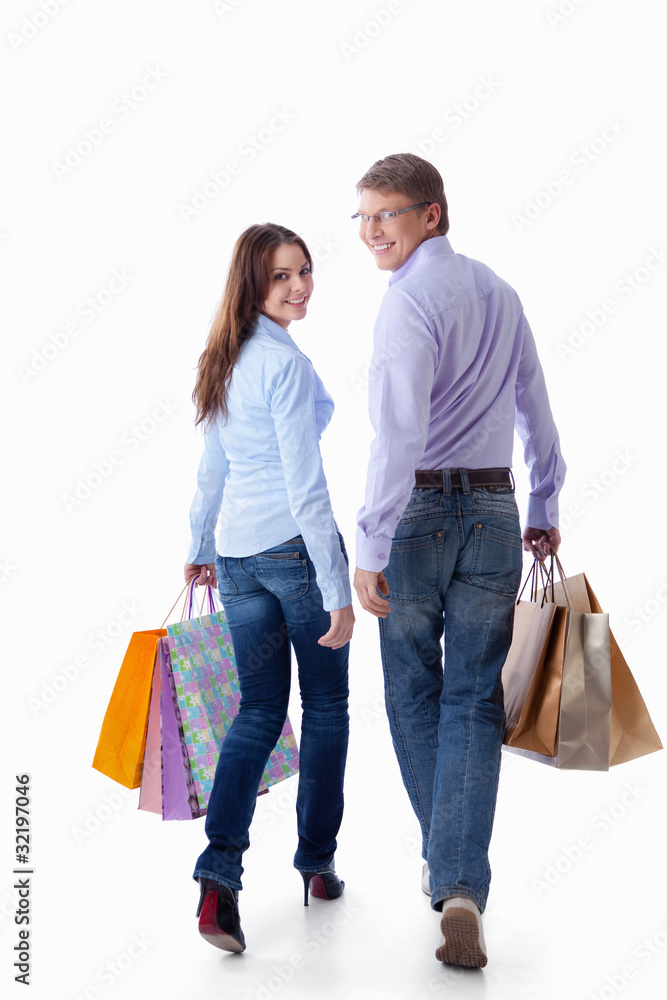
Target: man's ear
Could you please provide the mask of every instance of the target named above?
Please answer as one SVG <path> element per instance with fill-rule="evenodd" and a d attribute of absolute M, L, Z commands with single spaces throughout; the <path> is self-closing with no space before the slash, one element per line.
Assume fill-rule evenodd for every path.
<path fill-rule="evenodd" d="M 441 216 L 441 209 L 440 205 L 436 203 L 432 203 L 427 207 L 426 224 L 426 228 L 429 230 L 434 230 L 439 224 Z"/>

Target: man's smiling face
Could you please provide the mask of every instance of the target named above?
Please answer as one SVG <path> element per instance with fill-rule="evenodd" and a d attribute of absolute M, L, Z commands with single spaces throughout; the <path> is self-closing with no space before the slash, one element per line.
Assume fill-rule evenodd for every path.
<path fill-rule="evenodd" d="M 360 220 L 360 237 L 373 255 L 378 267 L 384 270 L 395 271 L 403 265 L 421 242 L 432 236 L 439 220 L 440 211 L 438 205 L 432 204 L 396 216 L 388 221 L 378 223 L 373 217 L 367 222 Z M 399 211 L 415 204 L 409 196 L 395 191 L 378 191 L 362 188 L 358 212 L 370 216 L 389 211 Z"/>

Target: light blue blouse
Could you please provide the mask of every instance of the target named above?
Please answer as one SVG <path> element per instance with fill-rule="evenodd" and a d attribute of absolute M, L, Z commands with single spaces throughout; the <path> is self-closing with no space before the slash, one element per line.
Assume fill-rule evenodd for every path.
<path fill-rule="evenodd" d="M 325 610 L 335 610 L 351 604 L 349 573 L 341 549 L 322 465 L 318 440 L 332 417 L 334 404 L 308 358 L 301 352 L 286 330 L 261 313 L 253 333 L 243 346 L 232 375 L 227 397 L 228 418 L 223 420 L 220 411 L 204 433 L 204 452 L 198 469 L 198 488 L 190 510 L 191 544 L 186 561 L 192 564 L 213 563 L 216 555 L 242 557 L 257 554 L 301 533 L 314 566 Z"/>

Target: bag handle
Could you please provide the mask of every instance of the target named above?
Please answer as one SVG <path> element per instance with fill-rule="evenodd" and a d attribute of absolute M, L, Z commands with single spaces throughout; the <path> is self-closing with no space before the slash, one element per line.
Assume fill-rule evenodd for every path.
<path fill-rule="evenodd" d="M 198 612 L 196 617 L 201 618 L 205 612 L 205 603 L 208 598 L 209 613 L 215 613 L 216 609 L 213 600 L 213 593 L 210 585 L 205 586 L 207 592 L 200 606 L 195 593 L 195 582 L 197 578 L 195 577 L 190 581 L 189 588 L 189 599 L 186 601 L 187 605 L 187 619 L 192 618 L 193 604 Z M 185 613 L 182 618 L 185 619 Z"/>
<path fill-rule="evenodd" d="M 538 566 L 539 560 L 535 559 L 533 564 L 528 572 L 522 588 L 517 598 L 516 604 L 518 605 L 525 590 L 530 581 L 530 602 L 537 602 L 538 584 Z"/>
<path fill-rule="evenodd" d="M 555 603 L 554 586 L 555 579 L 554 564 L 555 564 L 560 580 L 568 609 L 574 610 L 573 604 L 567 584 L 567 578 L 561 563 L 557 555 L 556 550 L 552 547 L 550 551 L 550 563 L 548 571 L 541 565 L 540 570 L 543 581 L 546 576 L 546 584 L 544 587 L 543 604 L 549 587 L 551 587 L 551 603 Z"/>
<path fill-rule="evenodd" d="M 197 617 L 201 618 L 204 612 L 204 604 L 208 600 L 208 613 L 212 614 L 217 612 L 217 608 L 214 600 L 214 592 L 210 585 L 207 586 L 207 593 L 200 609 L 194 591 L 196 576 L 191 581 L 185 584 L 178 596 L 167 613 L 160 627 L 163 628 L 171 613 L 186 590 L 189 590 L 185 595 L 180 617 L 180 621 L 186 620 L 186 607 L 187 609 L 187 618 L 192 617 L 193 601 L 194 600 L 198 613 Z"/>
<path fill-rule="evenodd" d="M 181 596 L 189 585 L 190 584 L 186 583 L 176 599 L 167 613 L 160 627 L 163 628 L 171 613 L 178 602 Z"/>

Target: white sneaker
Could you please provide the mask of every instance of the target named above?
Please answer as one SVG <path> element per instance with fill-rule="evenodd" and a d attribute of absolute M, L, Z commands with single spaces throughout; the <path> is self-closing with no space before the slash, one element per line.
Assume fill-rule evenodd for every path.
<path fill-rule="evenodd" d="M 477 968 L 486 967 L 487 957 L 482 925 L 481 912 L 475 903 L 470 898 L 457 896 L 446 899 L 443 903 L 440 927 L 442 934 L 442 940 L 435 954 L 438 960 L 448 964 Z"/>
<path fill-rule="evenodd" d="M 430 874 L 427 862 L 423 864 L 421 884 L 422 890 L 425 894 L 429 896 L 431 895 L 430 882 Z"/>

